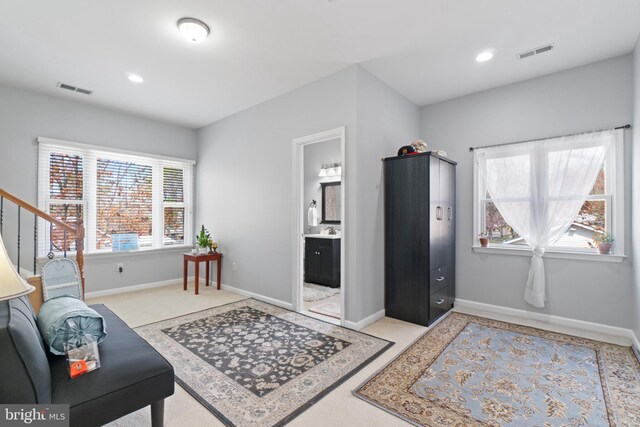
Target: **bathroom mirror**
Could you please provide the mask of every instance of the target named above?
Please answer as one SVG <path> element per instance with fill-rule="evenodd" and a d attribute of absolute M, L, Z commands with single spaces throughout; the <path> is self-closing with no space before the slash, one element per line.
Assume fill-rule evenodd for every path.
<path fill-rule="evenodd" d="M 328 182 L 326 183 L 321 183 L 322 189 L 322 217 L 321 224 L 341 224 L 341 182 Z"/>

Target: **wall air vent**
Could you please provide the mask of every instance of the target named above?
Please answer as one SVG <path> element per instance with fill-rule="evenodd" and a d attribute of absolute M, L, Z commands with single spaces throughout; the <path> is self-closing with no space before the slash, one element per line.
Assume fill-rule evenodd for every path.
<path fill-rule="evenodd" d="M 87 95 L 92 95 L 93 91 L 76 87 L 71 85 L 65 84 L 61 82 L 58 82 L 56 87 L 74 92 L 76 92 Z"/>
<path fill-rule="evenodd" d="M 518 59 L 524 59 L 550 51 L 554 48 L 554 44 L 547 44 L 547 45 L 532 49 L 519 53 L 516 55 Z"/>

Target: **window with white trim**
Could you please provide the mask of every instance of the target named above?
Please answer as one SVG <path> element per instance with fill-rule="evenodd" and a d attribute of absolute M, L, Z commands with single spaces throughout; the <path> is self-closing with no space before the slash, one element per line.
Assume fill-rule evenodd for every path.
<path fill-rule="evenodd" d="M 38 199 L 39 207 L 57 219 L 74 227 L 81 221 L 85 228 L 85 250 L 89 253 L 131 250 L 157 249 L 177 245 L 191 245 L 193 233 L 192 217 L 193 161 L 163 158 L 75 144 L 55 143 L 40 137 Z M 62 230 L 49 229 L 42 224 L 39 241 L 39 255 L 43 256 L 50 252 L 75 251 L 75 243 L 71 237 L 66 239 Z"/>
<path fill-rule="evenodd" d="M 594 253 L 593 240 L 594 235 L 608 233 L 615 237 L 612 254 L 624 255 L 624 211 L 623 130 L 617 130 L 615 142 L 605 158 L 594 186 L 569 229 L 555 242 L 549 247 L 548 252 L 575 252 Z M 498 211 L 475 166 L 474 175 L 474 246 L 478 246 L 478 234 L 486 234 L 489 239 L 490 248 L 511 249 L 523 249 L 529 247 L 522 237 L 518 235 Z"/>

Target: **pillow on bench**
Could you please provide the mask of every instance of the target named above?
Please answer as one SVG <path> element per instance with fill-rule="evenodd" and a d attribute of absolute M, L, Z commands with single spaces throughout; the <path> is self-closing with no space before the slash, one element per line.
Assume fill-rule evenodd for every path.
<path fill-rule="evenodd" d="M 37 317 L 38 327 L 43 338 L 52 353 L 56 355 L 65 355 L 65 343 L 69 342 L 73 345 L 81 345 L 85 336 L 88 335 L 92 337 L 99 343 L 105 339 L 106 333 L 103 317 L 94 310 L 90 308 L 80 299 L 70 296 L 62 296 L 46 300 L 41 307 Z"/>

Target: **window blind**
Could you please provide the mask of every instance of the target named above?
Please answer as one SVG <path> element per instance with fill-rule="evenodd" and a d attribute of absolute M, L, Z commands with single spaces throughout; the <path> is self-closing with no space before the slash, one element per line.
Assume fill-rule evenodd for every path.
<path fill-rule="evenodd" d="M 185 226 L 184 179 L 184 170 L 176 168 L 163 167 L 163 204 L 164 226 L 164 233 L 163 237 L 165 245 L 180 244 L 184 243 Z"/>
<path fill-rule="evenodd" d="M 50 176 L 49 180 L 50 186 L 50 199 L 73 200 L 82 200 L 83 196 L 83 167 L 82 156 L 51 152 L 49 158 L 49 164 Z"/>
<path fill-rule="evenodd" d="M 153 199 L 152 174 L 152 165 L 102 158 L 98 158 L 96 165 L 96 249 L 112 248 L 112 235 L 129 234 L 134 234 L 138 236 L 140 247 L 149 247 L 153 246 L 152 233 Z"/>
<path fill-rule="evenodd" d="M 79 220 L 83 218 L 83 159 L 79 155 L 51 152 L 48 157 L 49 177 L 49 214 L 63 222 L 74 227 L 78 226 Z M 52 225 L 47 231 L 51 236 L 47 252 L 65 251 L 75 251 L 76 243 L 72 236 L 65 236 L 64 230 Z"/>

